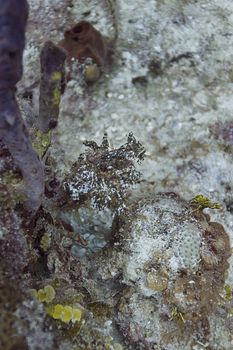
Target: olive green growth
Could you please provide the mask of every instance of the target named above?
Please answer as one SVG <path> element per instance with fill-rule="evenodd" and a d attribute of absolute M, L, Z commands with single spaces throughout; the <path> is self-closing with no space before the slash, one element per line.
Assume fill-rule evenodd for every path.
<path fill-rule="evenodd" d="M 191 200 L 191 204 L 194 208 L 193 212 L 194 211 L 201 211 L 206 208 L 215 209 L 221 209 L 221 205 L 219 203 L 213 202 L 210 200 L 205 196 L 201 194 L 200 194 L 196 196 Z"/>
<path fill-rule="evenodd" d="M 51 81 L 56 82 L 56 81 L 60 82 L 62 78 L 62 76 L 61 72 L 57 71 L 56 71 L 54 72 L 53 72 L 51 77 Z"/>
<path fill-rule="evenodd" d="M 225 299 L 228 303 L 229 302 L 232 300 L 232 287 L 228 284 L 226 284 L 224 290 L 225 288 Z"/>
<path fill-rule="evenodd" d="M 113 339 L 111 336 L 106 336 L 105 341 L 105 349 L 108 350 L 123 350 L 123 346 L 122 348 L 121 344 L 117 343 L 112 343 Z"/>
<path fill-rule="evenodd" d="M 59 106 L 61 98 L 61 93 L 59 88 L 57 87 L 55 87 L 53 91 L 53 103 L 54 105 L 58 105 Z"/>
<path fill-rule="evenodd" d="M 46 133 L 57 125 L 59 113 L 59 107 L 61 98 L 61 94 L 64 92 L 65 86 L 65 62 L 66 56 L 65 52 L 51 41 L 46 41 L 40 53 L 41 70 L 40 89 L 39 110 L 38 123 L 38 127 L 42 132 Z"/>
<path fill-rule="evenodd" d="M 32 143 L 34 148 L 39 155 L 40 158 L 43 158 L 51 143 L 51 131 L 49 131 L 46 133 L 39 131 L 41 130 L 36 130 L 34 135 L 35 137 L 35 138 Z"/>
<path fill-rule="evenodd" d="M 45 308 L 48 315 L 50 315 L 53 319 L 62 321 L 62 322 L 67 324 L 71 323 L 75 323 L 80 321 L 82 316 L 82 311 L 76 303 L 72 306 L 68 305 L 56 304 L 51 304 L 54 299 L 55 299 L 56 295 L 56 293 L 52 285 L 46 285 L 43 289 L 35 290 L 36 289 L 31 290 L 32 295 L 38 299 L 41 303 L 45 303 L 48 304 Z"/>
<path fill-rule="evenodd" d="M 52 101 L 55 106 L 59 106 L 61 98 L 61 90 L 60 83 L 61 85 L 62 76 L 61 72 L 57 71 L 55 72 L 53 72 L 51 78 L 51 86 L 53 86 L 53 90 L 52 95 L 53 93 L 53 99 Z"/>
<path fill-rule="evenodd" d="M 66 305 L 56 304 L 55 306 L 49 307 L 47 311 L 50 316 L 54 319 L 62 321 L 62 322 L 67 324 L 71 322 L 73 323 L 78 322 L 81 320 L 82 312 L 79 308 L 75 306 L 73 307 Z"/>
<path fill-rule="evenodd" d="M 186 323 L 184 322 L 186 322 L 182 313 L 178 311 L 178 310 L 176 307 L 172 309 L 171 315 L 170 319 L 173 320 L 175 320 L 184 324 Z"/>
<path fill-rule="evenodd" d="M 51 242 L 51 238 L 50 234 L 46 233 L 42 236 L 42 237 L 40 241 L 40 248 L 45 252 L 50 248 Z"/>
<path fill-rule="evenodd" d="M 46 285 L 43 289 L 39 289 L 37 292 L 35 289 L 31 290 L 32 294 L 41 302 L 44 303 L 51 303 L 55 297 L 56 294 L 54 288 L 50 285 Z"/>

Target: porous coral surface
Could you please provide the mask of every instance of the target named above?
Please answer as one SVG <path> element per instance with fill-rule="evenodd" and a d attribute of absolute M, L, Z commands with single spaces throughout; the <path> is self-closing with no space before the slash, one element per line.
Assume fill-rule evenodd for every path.
<path fill-rule="evenodd" d="M 119 302 L 117 320 L 120 328 L 128 343 L 138 349 L 145 348 L 146 343 L 149 349 L 158 348 L 172 348 L 176 344 L 194 346 L 199 341 L 204 344 L 208 343 L 211 349 L 216 347 L 214 335 L 209 332 L 209 316 L 219 312 L 218 307 L 221 303 L 221 292 L 224 287 L 229 265 L 228 260 L 231 254 L 231 248 L 229 238 L 221 225 L 210 221 L 209 217 L 200 212 L 196 212 L 189 203 L 182 200 L 173 193 L 155 195 L 154 198 L 140 201 L 130 209 L 128 213 L 121 217 L 120 227 L 118 233 L 122 238 L 122 246 L 113 260 L 118 262 L 117 267 L 127 288 Z M 228 341 L 232 340 L 229 333 Z M 229 321 L 229 330 L 231 321 Z"/>

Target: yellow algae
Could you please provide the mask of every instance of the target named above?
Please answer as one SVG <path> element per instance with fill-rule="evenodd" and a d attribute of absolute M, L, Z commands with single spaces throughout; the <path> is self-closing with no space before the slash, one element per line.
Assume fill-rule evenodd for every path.
<path fill-rule="evenodd" d="M 63 311 L 62 318 L 61 316 L 61 321 L 63 321 L 65 323 L 69 323 L 71 321 L 72 317 L 72 311 L 73 311 L 71 306 L 64 306 Z"/>
<path fill-rule="evenodd" d="M 40 302 L 45 302 L 46 300 L 46 294 L 44 290 L 45 289 L 40 289 L 37 293 L 37 297 Z"/>
<path fill-rule="evenodd" d="M 34 149 L 36 150 L 40 157 L 41 158 L 44 156 L 49 147 L 51 143 L 51 131 L 49 131 L 46 133 L 39 131 L 41 130 L 36 130 L 34 134 L 35 138 L 32 142 Z"/>
<path fill-rule="evenodd" d="M 62 318 L 63 310 L 64 309 L 63 305 L 59 304 L 56 304 L 53 308 L 50 313 L 50 317 L 51 316 L 55 319 L 60 319 Z"/>
<path fill-rule="evenodd" d="M 205 196 L 201 194 L 200 194 L 196 196 L 191 200 L 191 204 L 195 205 L 196 209 L 195 207 L 194 211 L 202 210 L 206 208 L 215 209 L 221 209 L 221 207 L 219 203 L 213 202 Z"/>
<path fill-rule="evenodd" d="M 48 314 L 55 319 L 58 319 L 67 324 L 71 321 L 73 323 L 81 321 L 82 311 L 76 307 L 74 308 L 70 307 L 72 306 L 66 305 L 56 304 L 56 305 L 51 308 L 52 309 L 47 310 Z"/>
<path fill-rule="evenodd" d="M 79 322 L 81 319 L 82 313 L 80 309 L 76 308 L 74 308 L 73 311 L 72 317 L 72 321 L 74 324 L 77 320 Z"/>
<path fill-rule="evenodd" d="M 53 103 L 54 105 L 58 105 L 60 104 L 61 94 L 59 87 L 55 87 L 53 91 Z"/>
<path fill-rule="evenodd" d="M 56 295 L 54 288 L 50 285 L 46 285 L 44 288 L 37 291 L 34 289 L 33 288 L 32 293 L 40 302 L 44 302 L 49 303 L 55 298 L 55 293 Z"/>
<path fill-rule="evenodd" d="M 51 244 L 51 239 L 50 234 L 46 233 L 45 233 L 41 239 L 40 244 L 41 249 L 46 252 L 49 248 Z"/>
<path fill-rule="evenodd" d="M 62 79 L 62 75 L 61 72 L 56 71 L 55 73 L 54 71 L 51 77 L 51 80 L 54 81 L 60 81 Z"/>
<path fill-rule="evenodd" d="M 225 286 L 225 300 L 229 302 L 232 300 L 232 287 L 228 284 L 226 285 Z"/>
<path fill-rule="evenodd" d="M 46 296 L 46 302 L 49 303 L 55 298 L 55 293 L 56 295 L 54 288 L 50 285 L 48 285 L 44 287 L 44 289 Z"/>

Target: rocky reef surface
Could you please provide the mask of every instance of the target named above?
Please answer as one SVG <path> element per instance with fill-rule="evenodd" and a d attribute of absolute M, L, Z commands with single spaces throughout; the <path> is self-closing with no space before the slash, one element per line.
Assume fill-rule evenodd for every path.
<path fill-rule="evenodd" d="M 21 176 L 5 146 L 0 144 L 1 205 L 0 222 L 0 329 L 0 349 L 19 350 L 137 349 L 178 350 L 229 350 L 233 348 L 233 260 L 232 253 L 233 231 L 233 134 L 232 103 L 233 1 L 201 0 L 118 0 L 63 0 L 29 0 L 30 12 L 27 29 L 27 42 L 24 54 L 24 75 L 18 86 L 17 96 L 23 117 L 33 135 L 31 127 L 37 119 L 39 111 L 40 53 L 45 41 L 50 40 L 57 44 L 64 42 L 64 34 L 68 29 L 79 41 L 82 30 L 76 23 L 90 23 L 101 36 L 102 51 L 89 41 L 84 55 L 79 45 L 79 57 L 91 55 L 85 60 L 71 60 L 66 68 L 66 88 L 62 96 L 58 124 L 46 140 L 39 140 L 44 147 L 42 151 L 33 143 L 45 166 L 45 195 L 41 207 L 34 217 L 28 217 L 22 205 L 23 200 L 18 191 L 21 185 Z M 107 52 L 111 54 L 111 59 L 103 59 Z"/>

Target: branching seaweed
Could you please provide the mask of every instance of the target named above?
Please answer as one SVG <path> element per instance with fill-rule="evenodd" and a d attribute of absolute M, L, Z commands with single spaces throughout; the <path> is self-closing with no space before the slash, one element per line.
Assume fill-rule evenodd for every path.
<path fill-rule="evenodd" d="M 71 176 L 65 181 L 65 186 L 73 200 L 82 203 L 83 201 L 90 200 L 93 207 L 100 209 L 109 208 L 114 211 L 122 211 L 125 207 L 125 200 L 127 195 L 127 191 L 129 187 L 139 182 L 141 175 L 135 168 L 134 161 L 140 162 L 144 159 L 145 151 L 144 147 L 135 138 L 131 132 L 128 136 L 128 142 L 116 149 L 110 149 L 107 134 L 104 135 L 102 143 L 99 145 L 93 141 L 87 141 L 83 143 L 89 148 L 85 154 L 81 154 L 77 162 L 73 167 Z"/>

